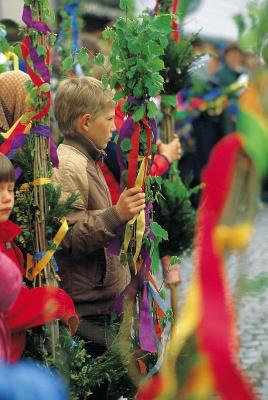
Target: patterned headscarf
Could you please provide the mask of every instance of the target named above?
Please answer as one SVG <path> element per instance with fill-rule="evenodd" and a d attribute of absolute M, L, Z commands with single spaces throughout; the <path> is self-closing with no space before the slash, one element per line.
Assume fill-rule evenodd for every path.
<path fill-rule="evenodd" d="M 8 131 L 11 127 L 19 118 L 25 112 L 26 108 L 26 98 L 27 94 L 24 86 L 24 82 L 30 78 L 25 72 L 19 71 L 8 71 L 0 74 L 0 131 Z"/>

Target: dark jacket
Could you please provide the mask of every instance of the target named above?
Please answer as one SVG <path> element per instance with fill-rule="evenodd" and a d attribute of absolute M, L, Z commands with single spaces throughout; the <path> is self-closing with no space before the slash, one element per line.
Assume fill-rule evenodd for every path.
<path fill-rule="evenodd" d="M 78 192 L 80 196 L 73 205 L 73 211 L 68 216 L 68 222 L 71 229 L 63 243 L 63 249 L 58 253 L 57 260 L 64 289 L 69 293 L 75 304 L 79 317 L 84 316 L 104 314 L 109 314 L 110 305 L 116 296 L 125 289 L 130 280 L 129 268 L 120 264 L 119 257 L 108 254 L 106 248 L 116 235 L 116 231 L 122 223 L 115 209 L 112 205 L 109 191 L 101 171 L 97 163 L 104 153 L 97 149 L 92 141 L 79 134 L 74 139 L 65 139 L 58 149 L 59 163 L 59 168 L 53 170 L 53 183 L 62 185 L 62 201 L 66 200 L 71 193 Z"/>

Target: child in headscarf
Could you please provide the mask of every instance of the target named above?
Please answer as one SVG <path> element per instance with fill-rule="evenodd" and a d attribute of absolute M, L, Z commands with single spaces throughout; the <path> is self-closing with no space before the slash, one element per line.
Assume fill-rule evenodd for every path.
<path fill-rule="evenodd" d="M 7 132 L 12 126 L 23 114 L 26 110 L 26 98 L 27 94 L 24 85 L 25 81 L 30 80 L 29 76 L 25 73 L 19 70 L 17 71 L 11 71 L 5 72 L 0 74 L 0 132 Z"/>

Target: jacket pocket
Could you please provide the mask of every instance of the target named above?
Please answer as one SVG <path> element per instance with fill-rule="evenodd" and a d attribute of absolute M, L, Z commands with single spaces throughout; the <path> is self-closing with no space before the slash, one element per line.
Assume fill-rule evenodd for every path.
<path fill-rule="evenodd" d="M 107 273 L 106 257 L 103 249 L 101 249 L 87 256 L 93 259 L 92 260 L 92 261 L 89 260 L 90 265 L 88 269 L 88 279 L 92 282 L 93 286 L 99 287 L 103 286 L 106 279 Z"/>

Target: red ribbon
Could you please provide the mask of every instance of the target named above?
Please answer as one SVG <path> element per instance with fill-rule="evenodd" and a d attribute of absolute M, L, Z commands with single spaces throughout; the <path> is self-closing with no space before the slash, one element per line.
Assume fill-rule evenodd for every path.
<path fill-rule="evenodd" d="M 126 183 L 128 188 L 130 188 L 134 186 L 136 179 L 137 172 L 138 158 L 139 153 L 140 133 L 140 126 L 138 122 L 136 125 L 135 123 L 134 131 L 131 137 L 131 149 L 128 158 L 128 174 L 127 181 Z"/>
<path fill-rule="evenodd" d="M 145 127 L 146 134 L 147 138 L 147 151 L 145 157 L 145 164 L 143 182 L 143 188 L 144 186 L 146 175 L 147 169 L 149 157 L 151 153 L 152 134 L 152 130 L 145 116 L 142 121 Z"/>
<path fill-rule="evenodd" d="M 199 337 L 201 349 L 210 359 L 216 380 L 218 390 L 223 399 L 234 400 L 240 399 L 247 400 L 255 399 L 253 388 L 243 375 L 238 366 L 235 351 L 236 333 L 234 328 L 234 314 L 230 297 L 225 284 L 223 254 L 215 248 L 213 236 L 215 229 L 219 222 L 230 191 L 238 154 L 243 148 L 241 137 L 237 134 L 232 134 L 223 139 L 213 150 L 209 163 L 204 172 L 203 179 L 205 186 L 202 195 L 197 228 L 199 233 L 198 242 L 199 252 L 198 256 L 199 262 L 197 266 L 201 284 L 202 306 L 202 318 L 199 330 Z"/>
<path fill-rule="evenodd" d="M 173 19 L 172 22 L 173 38 L 175 42 L 178 42 L 179 40 L 179 26 L 177 20 Z M 174 0 L 173 3 L 172 9 L 172 13 L 175 14 L 177 13 L 178 6 L 179 4 L 179 0 Z"/>
<path fill-rule="evenodd" d="M 31 67 L 28 62 L 28 60 L 27 60 L 30 55 L 29 47 L 31 43 L 29 38 L 27 37 L 21 42 L 21 47 L 23 59 L 25 61 L 27 70 L 28 73 L 35 86 L 39 87 L 43 84 L 45 83 L 43 79 L 39 77 Z M 46 115 L 47 115 L 50 109 L 50 91 L 48 92 L 42 92 L 47 99 L 47 101 L 43 108 L 35 115 L 31 118 L 35 120 L 39 120 L 41 119 Z M 46 56 L 48 60 L 49 58 L 49 51 L 48 51 Z"/>
<path fill-rule="evenodd" d="M 0 153 L 6 154 L 10 151 L 12 144 L 14 138 L 18 135 L 24 133 L 27 126 L 27 124 L 25 124 L 19 123 L 15 128 L 11 135 L 8 137 L 0 147 Z"/>

